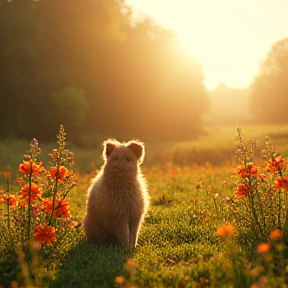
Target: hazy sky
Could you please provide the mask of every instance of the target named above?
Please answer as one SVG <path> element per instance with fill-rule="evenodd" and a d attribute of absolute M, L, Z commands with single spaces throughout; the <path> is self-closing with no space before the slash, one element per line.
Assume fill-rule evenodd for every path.
<path fill-rule="evenodd" d="M 288 0 L 126 0 L 126 3 L 139 13 L 143 13 L 153 19 L 159 24 L 164 27 L 172 30 L 178 35 L 181 45 L 190 53 L 197 54 L 202 64 L 202 69 L 205 76 L 205 84 L 209 90 L 214 90 L 217 86 L 219 82 L 224 82 L 228 87 L 235 88 L 244 88 L 249 86 L 254 77 L 259 72 L 259 65 L 266 57 L 272 45 L 278 41 L 283 39 L 288 38 Z"/>

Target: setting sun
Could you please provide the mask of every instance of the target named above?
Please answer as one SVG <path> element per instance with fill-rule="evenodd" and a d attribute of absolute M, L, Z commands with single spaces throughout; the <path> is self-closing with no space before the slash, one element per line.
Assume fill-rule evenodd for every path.
<path fill-rule="evenodd" d="M 276 0 L 267 0 L 263 1 L 251 0 L 221 0 L 185 0 L 127 0 L 126 2 L 135 12 L 135 17 L 146 15 L 154 19 L 156 23 L 166 28 L 174 31 L 178 36 L 180 44 L 186 51 L 199 57 L 205 77 L 205 84 L 208 89 L 212 90 L 216 88 L 219 82 L 223 82 L 231 88 L 245 88 L 249 86 L 258 72 L 260 64 L 266 57 L 272 45 L 278 41 L 288 37 L 288 1 Z"/>

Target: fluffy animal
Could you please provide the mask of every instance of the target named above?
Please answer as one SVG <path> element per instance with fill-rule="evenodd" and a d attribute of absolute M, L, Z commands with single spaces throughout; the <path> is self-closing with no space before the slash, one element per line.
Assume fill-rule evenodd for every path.
<path fill-rule="evenodd" d="M 87 205 L 87 210 L 84 219 L 84 226 L 89 243 L 99 242 L 104 244 L 117 243 L 133 252 L 137 242 L 138 234 L 145 214 L 148 206 L 148 195 L 146 187 L 146 182 L 142 174 L 139 166 L 143 162 L 145 153 L 143 143 L 133 140 L 126 143 L 121 143 L 115 140 L 109 139 L 103 143 L 104 148 L 103 153 L 104 164 L 101 170 L 93 180 L 88 192 Z"/>

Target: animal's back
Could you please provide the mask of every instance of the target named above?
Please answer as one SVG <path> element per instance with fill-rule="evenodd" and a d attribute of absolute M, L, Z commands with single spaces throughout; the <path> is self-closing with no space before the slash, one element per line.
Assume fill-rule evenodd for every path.
<path fill-rule="evenodd" d="M 149 199 L 146 186 L 146 182 L 141 173 L 140 172 L 136 179 L 119 178 L 109 179 L 108 175 L 104 175 L 102 170 L 93 181 L 88 191 L 88 197 L 87 208 L 88 212 L 96 216 L 100 220 L 110 222 L 117 221 L 122 218 L 125 217 L 132 219 L 146 213 L 148 207 Z"/>
<path fill-rule="evenodd" d="M 91 242 L 97 241 L 106 243 L 119 242 L 123 246 L 128 246 L 132 251 L 137 241 L 138 233 L 142 223 L 143 218 L 147 210 L 149 199 L 146 186 L 146 182 L 137 164 L 139 158 L 132 149 L 120 146 L 122 148 L 111 155 L 112 159 L 109 163 L 109 158 L 107 155 L 107 160 L 100 173 L 96 176 L 91 185 L 88 192 L 87 211 L 84 221 L 84 224 L 88 240 Z"/>

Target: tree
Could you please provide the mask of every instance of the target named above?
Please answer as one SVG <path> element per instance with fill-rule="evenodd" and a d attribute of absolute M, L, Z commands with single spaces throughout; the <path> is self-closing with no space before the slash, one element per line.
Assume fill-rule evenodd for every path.
<path fill-rule="evenodd" d="M 77 140 L 92 138 L 100 134 L 102 139 L 108 137 L 116 137 L 122 140 L 132 138 L 139 138 L 143 140 L 176 140 L 193 137 L 201 128 L 201 117 L 207 108 L 208 99 L 203 83 L 204 79 L 199 61 L 184 54 L 179 47 L 177 38 L 174 33 L 159 26 L 151 19 L 132 21 L 130 8 L 126 6 L 124 0 L 15 0 L 11 2 L 0 1 L 0 40 L 0 76 L 2 80 L 0 86 L 0 136 L 33 137 L 47 141 L 54 137 L 54 132 L 60 121 L 70 130 L 78 131 Z"/>
<path fill-rule="evenodd" d="M 57 92 L 52 92 L 50 96 L 50 100 L 52 105 L 52 109 L 47 112 L 47 117 L 52 120 L 51 124 L 54 122 L 56 126 L 60 123 L 64 124 L 64 127 L 67 124 L 68 129 L 76 128 L 78 130 L 73 132 L 79 132 L 79 128 L 81 128 L 86 118 L 86 114 L 89 109 L 88 104 L 85 98 L 85 94 L 83 90 L 74 87 L 70 87 Z"/>
<path fill-rule="evenodd" d="M 288 39 L 286 39 L 276 43 L 272 48 L 262 66 L 259 74 L 255 79 L 252 85 L 251 104 L 252 113 L 255 122 L 274 123 L 288 123 L 288 117 L 286 104 L 288 97 Z"/>

